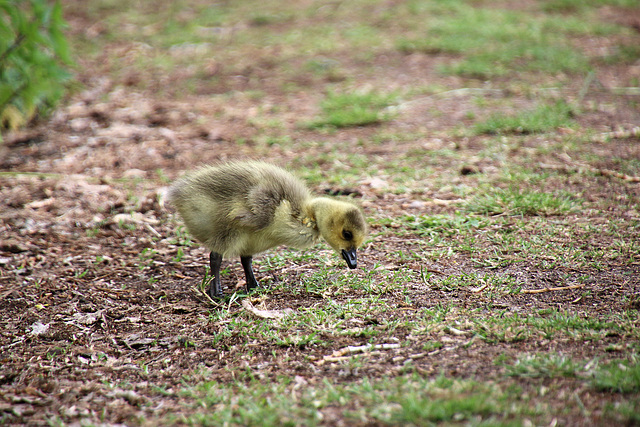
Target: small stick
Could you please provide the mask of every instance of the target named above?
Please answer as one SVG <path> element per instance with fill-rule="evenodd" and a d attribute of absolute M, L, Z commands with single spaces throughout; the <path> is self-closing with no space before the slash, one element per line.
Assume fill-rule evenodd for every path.
<path fill-rule="evenodd" d="M 162 234 L 161 234 L 156 230 L 148 223 L 145 223 L 146 228 L 150 231 L 157 237 L 162 237 Z"/>
<path fill-rule="evenodd" d="M 541 163 L 540 166 L 544 169 L 560 170 L 568 173 L 573 172 L 581 173 L 585 170 L 592 173 L 601 175 L 603 176 L 617 178 L 629 182 L 635 183 L 640 182 L 640 176 L 635 176 L 622 173 L 614 170 L 602 168 L 598 168 L 590 165 L 572 161 L 569 156 L 559 156 L 567 165 L 554 165 Z M 634 128 L 630 134 L 633 135 L 640 134 L 639 128 Z"/>
<path fill-rule="evenodd" d="M 400 348 L 400 344 L 387 343 L 385 344 L 381 344 L 373 345 L 369 344 L 360 346 L 349 346 L 336 351 L 331 355 L 334 357 L 338 357 L 343 356 L 347 354 L 354 353 L 366 352 L 372 350 L 384 350 L 395 349 Z"/>
<path fill-rule="evenodd" d="M 538 289 L 529 290 L 527 289 L 521 291 L 521 292 L 527 294 L 534 294 L 543 293 L 562 290 L 575 289 L 583 288 L 586 285 L 569 285 L 571 286 L 557 287 Z"/>
<path fill-rule="evenodd" d="M 214 306 L 217 307 L 223 307 L 223 305 L 215 301 L 209 296 L 208 292 L 201 290 L 199 286 L 193 286 L 192 288 L 197 294 L 202 295 L 208 300 L 209 304 Z"/>
<path fill-rule="evenodd" d="M 486 283 L 480 287 L 468 289 L 473 293 L 478 293 L 482 291 L 488 287 L 488 283 Z"/>
<path fill-rule="evenodd" d="M 594 172 L 601 174 L 599 175 L 614 177 L 618 178 L 625 181 L 632 182 L 640 182 L 640 176 L 633 176 L 621 173 L 613 170 L 596 168 Z"/>
<path fill-rule="evenodd" d="M 435 269 L 425 268 L 422 266 L 420 266 L 420 272 L 421 278 L 424 284 L 428 286 L 430 286 L 429 285 L 425 276 L 425 272 L 428 273 L 440 274 L 441 275 L 446 276 L 446 273 L 443 272 Z"/>
<path fill-rule="evenodd" d="M 433 273 L 437 274 L 444 275 L 446 276 L 447 274 L 441 271 L 436 269 L 424 268 L 423 271 L 429 273 Z"/>
<path fill-rule="evenodd" d="M 364 353 L 368 355 L 377 355 L 381 354 L 381 350 L 389 350 L 401 348 L 401 344 L 391 343 L 386 343 L 376 345 L 368 344 L 360 346 L 349 346 L 335 351 L 330 355 L 323 356 L 322 360 L 316 362 L 317 365 L 322 365 L 327 362 L 339 362 L 349 360 L 355 353 Z"/>

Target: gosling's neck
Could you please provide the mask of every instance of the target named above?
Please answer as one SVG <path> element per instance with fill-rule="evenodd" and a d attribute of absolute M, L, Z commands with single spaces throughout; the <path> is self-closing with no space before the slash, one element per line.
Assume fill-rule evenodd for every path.
<path fill-rule="evenodd" d="M 324 197 L 312 198 L 306 207 L 306 217 L 314 223 L 321 235 L 326 236 L 331 228 L 332 216 L 331 214 L 336 211 L 336 206 L 342 203 L 338 201 Z"/>

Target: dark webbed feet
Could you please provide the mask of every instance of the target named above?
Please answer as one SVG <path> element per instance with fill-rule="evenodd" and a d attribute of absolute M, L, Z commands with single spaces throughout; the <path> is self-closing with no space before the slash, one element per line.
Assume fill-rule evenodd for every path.
<path fill-rule="evenodd" d="M 247 291 L 250 291 L 255 288 L 259 286 L 253 272 L 252 265 L 252 256 L 241 256 L 241 261 L 246 277 L 246 281 Z"/>
<path fill-rule="evenodd" d="M 211 298 L 214 299 L 222 297 L 222 293 L 220 277 L 220 269 L 222 261 L 222 255 L 211 251 L 210 256 L 210 263 L 211 273 L 213 274 L 214 278 L 209 289 L 208 293 Z"/>
<path fill-rule="evenodd" d="M 213 299 L 221 298 L 223 295 L 221 287 L 220 270 L 223 256 L 215 252 L 210 252 L 210 264 L 211 272 L 213 276 L 213 280 L 208 291 L 209 296 Z M 255 278 L 252 267 L 252 256 L 244 256 L 240 258 L 245 273 L 247 290 L 250 291 L 259 286 L 257 281 Z"/>

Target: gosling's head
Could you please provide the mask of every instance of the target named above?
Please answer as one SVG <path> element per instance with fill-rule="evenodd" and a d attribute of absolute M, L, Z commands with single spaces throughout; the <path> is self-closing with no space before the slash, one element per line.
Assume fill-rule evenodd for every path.
<path fill-rule="evenodd" d="M 360 208 L 351 203 L 325 198 L 320 198 L 316 204 L 316 218 L 319 230 L 321 234 L 328 244 L 342 256 L 350 269 L 357 268 L 357 256 L 356 251 L 358 247 L 362 245 L 367 235 L 367 225 L 363 214 Z"/>

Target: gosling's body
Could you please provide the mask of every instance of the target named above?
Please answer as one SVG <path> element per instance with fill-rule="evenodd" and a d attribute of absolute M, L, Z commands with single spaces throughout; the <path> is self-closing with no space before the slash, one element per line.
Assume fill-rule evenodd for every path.
<path fill-rule="evenodd" d="M 366 223 L 361 211 L 353 204 L 323 197 L 314 198 L 303 183 L 284 169 L 264 162 L 251 161 L 230 163 L 206 167 L 186 175 L 170 189 L 170 199 L 182 217 L 190 233 L 211 251 L 210 259 L 214 280 L 209 292 L 212 297 L 218 297 L 222 294 L 219 277 L 220 265 L 223 257 L 240 257 L 247 277 L 247 288 L 258 286 L 251 267 L 252 255 L 279 245 L 284 245 L 302 249 L 312 246 L 322 237 L 345 259 L 350 268 L 355 268 L 357 263 L 356 250 L 362 243 L 366 235 Z"/>

